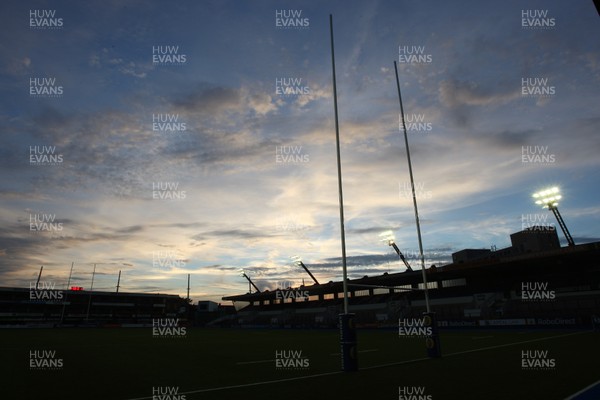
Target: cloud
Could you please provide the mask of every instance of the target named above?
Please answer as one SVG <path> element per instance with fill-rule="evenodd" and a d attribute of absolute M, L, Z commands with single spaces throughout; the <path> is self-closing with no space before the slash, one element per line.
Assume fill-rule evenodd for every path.
<path fill-rule="evenodd" d="M 442 104 L 448 107 L 452 108 L 464 106 L 495 106 L 505 104 L 521 97 L 518 87 L 511 88 L 509 87 L 502 90 L 493 89 L 483 86 L 476 82 L 470 81 L 445 80 L 440 82 L 439 93 L 439 99 Z"/>
<path fill-rule="evenodd" d="M 130 60 L 128 61 L 121 57 L 116 56 L 114 49 L 103 48 L 101 51 L 90 54 L 88 58 L 88 64 L 93 67 L 101 69 L 102 68 L 107 68 L 110 70 L 117 71 L 122 74 L 131 76 L 142 79 L 147 77 L 148 72 L 153 70 L 155 68 L 149 63 L 140 63 Z"/>
<path fill-rule="evenodd" d="M 172 103 L 175 111 L 186 113 L 187 115 L 211 119 L 222 122 L 224 117 L 230 118 L 237 115 L 245 115 L 252 114 L 260 116 L 264 116 L 277 110 L 277 104 L 273 97 L 265 92 L 257 91 L 244 87 L 235 88 L 219 86 L 211 86 L 206 84 L 202 84 L 185 95 L 173 99 Z"/>
<path fill-rule="evenodd" d="M 306 106 L 310 103 L 322 99 L 328 99 L 332 97 L 332 93 L 330 88 L 318 85 L 319 84 L 310 85 L 310 92 L 307 94 L 298 96 L 294 104 L 301 108 Z"/>
<path fill-rule="evenodd" d="M 255 93 L 257 94 L 247 95 L 249 108 L 254 111 L 257 115 L 263 116 L 269 113 L 277 110 L 277 106 L 272 97 L 265 93 Z"/>
<path fill-rule="evenodd" d="M 32 62 L 31 58 L 27 57 L 18 58 L 14 57 L 10 57 L 6 62 L 3 69 L 3 72 L 8 75 L 15 76 L 24 76 L 32 73 Z"/>

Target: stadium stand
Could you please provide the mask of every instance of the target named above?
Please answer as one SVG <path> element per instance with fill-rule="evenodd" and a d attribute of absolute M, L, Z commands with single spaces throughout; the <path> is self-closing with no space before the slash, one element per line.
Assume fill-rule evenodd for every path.
<path fill-rule="evenodd" d="M 453 263 L 427 269 L 427 276 L 431 308 L 436 314 L 441 326 L 508 326 L 512 325 L 559 326 L 591 326 L 593 317 L 600 309 L 600 242 L 591 243 L 561 248 L 555 230 L 533 228 L 511 234 L 512 247 L 495 251 L 468 249 L 453 254 Z M 282 296 L 275 291 L 267 291 L 224 297 L 223 300 L 248 305 L 237 312 L 237 320 L 234 326 L 273 327 L 336 327 L 342 308 L 342 282 L 338 282 L 287 289 L 308 292 L 308 299 L 281 301 Z M 397 326 L 398 319 L 420 317 L 426 311 L 421 282 L 421 271 L 378 275 L 349 280 L 349 311 L 356 314 L 356 321 L 358 326 L 383 327 Z"/>

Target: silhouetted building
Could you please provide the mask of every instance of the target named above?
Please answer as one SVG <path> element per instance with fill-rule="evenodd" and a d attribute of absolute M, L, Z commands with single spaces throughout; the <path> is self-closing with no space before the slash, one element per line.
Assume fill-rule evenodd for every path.
<path fill-rule="evenodd" d="M 460 264 L 468 262 L 479 261 L 491 258 L 499 259 L 531 253 L 560 249 L 560 244 L 557 233 L 555 228 L 551 226 L 533 226 L 510 235 L 511 246 L 506 248 L 493 251 L 486 249 L 467 249 L 461 250 L 452 254 L 453 264 Z"/>
<path fill-rule="evenodd" d="M 218 311 L 219 305 L 218 303 L 211 301 L 198 301 L 197 311 L 198 313 L 207 312 L 213 312 Z"/>
<path fill-rule="evenodd" d="M 452 259 L 455 264 L 463 263 L 468 262 L 490 256 L 492 250 L 486 249 L 466 249 L 459 251 L 452 254 Z"/>
<path fill-rule="evenodd" d="M 528 325 L 535 326 L 591 326 L 593 315 L 600 315 L 600 298 L 596 295 L 600 289 L 600 242 L 560 247 L 556 230 L 548 227 L 532 227 L 511 235 L 512 246 L 496 251 L 485 249 L 465 249 L 453 254 L 453 263 L 426 270 L 431 310 L 435 312 L 441 327 Z M 343 281 L 331 282 L 287 289 L 284 293 L 265 290 L 261 292 L 227 296 L 222 299 L 232 301 L 238 310 L 235 320 L 227 319 L 228 326 L 265 327 L 336 327 L 343 305 Z M 390 273 L 347 280 L 349 311 L 355 313 L 357 325 L 365 327 L 396 326 L 398 319 L 420 317 L 425 310 L 422 271 Z"/>
<path fill-rule="evenodd" d="M 0 288 L 0 303 L 2 307 L 0 314 L 0 324 L 21 325 L 41 324 L 66 325 L 85 325 L 138 324 L 151 323 L 154 318 L 178 317 L 185 320 L 186 301 L 177 295 L 95 291 L 77 290 L 39 288 Z"/>
<path fill-rule="evenodd" d="M 510 235 L 512 246 L 518 254 L 552 250 L 560 248 L 560 244 L 556 229 L 550 226 L 534 226 Z"/>

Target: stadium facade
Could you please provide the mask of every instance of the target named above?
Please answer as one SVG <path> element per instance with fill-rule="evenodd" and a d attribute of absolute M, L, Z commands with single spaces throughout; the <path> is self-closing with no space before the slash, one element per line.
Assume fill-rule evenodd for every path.
<path fill-rule="evenodd" d="M 453 263 L 441 266 L 433 265 L 426 270 L 431 309 L 436 312 L 439 327 L 513 326 L 560 327 L 591 326 L 600 314 L 600 242 L 589 243 L 561 248 L 555 228 L 534 226 L 511 235 L 511 247 L 494 251 L 483 249 L 466 249 L 453 254 Z M 335 327 L 343 304 L 343 286 L 341 281 L 222 297 L 227 301 L 232 301 L 239 310 L 236 316 L 219 323 L 234 326 L 261 327 Z M 350 312 L 355 313 L 358 327 L 396 327 L 400 319 L 419 318 L 426 311 L 421 271 L 408 271 L 348 280 Z"/>
<path fill-rule="evenodd" d="M 0 288 L 0 325 L 7 326 L 37 326 L 41 327 L 54 326 L 83 326 L 88 325 L 99 326 L 150 325 L 154 319 L 173 317 L 177 317 L 184 322 L 189 314 L 186 300 L 176 295 L 164 294 L 122 293 L 99 291 L 87 291 L 77 287 L 67 290 L 58 289 L 43 282 L 39 282 L 28 288 Z"/>

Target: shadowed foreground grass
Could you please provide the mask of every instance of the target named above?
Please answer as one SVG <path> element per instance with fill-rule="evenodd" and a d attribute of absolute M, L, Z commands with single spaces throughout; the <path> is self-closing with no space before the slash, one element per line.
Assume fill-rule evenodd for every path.
<path fill-rule="evenodd" d="M 441 338 L 443 359 L 426 360 L 424 342 L 418 338 L 400 338 L 395 331 L 359 330 L 359 372 L 340 373 L 339 336 L 338 330 L 217 330 L 189 329 L 182 338 L 153 338 L 151 328 L 132 329 L 1 329 L 0 336 L 2 347 L 2 399 L 87 399 L 120 400 L 143 398 L 152 399 L 153 389 L 178 390 L 178 396 L 163 397 L 170 400 L 231 399 L 258 399 L 272 396 L 288 399 L 399 399 L 399 387 L 410 391 L 421 388 L 432 400 L 451 399 L 561 399 L 600 379 L 600 334 L 588 332 L 509 332 L 475 331 L 444 333 Z M 521 359 L 523 350 L 547 351 L 547 359 L 554 359 L 555 367 L 551 369 L 529 370 L 522 368 Z M 62 369 L 30 369 L 30 351 L 56 351 L 55 359 L 62 359 Z M 301 351 L 301 358 L 307 359 L 301 368 L 277 368 L 276 352 Z"/>

